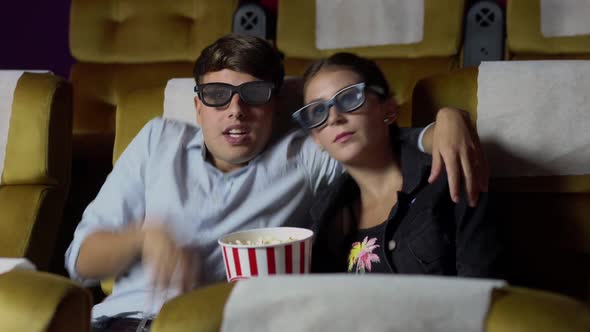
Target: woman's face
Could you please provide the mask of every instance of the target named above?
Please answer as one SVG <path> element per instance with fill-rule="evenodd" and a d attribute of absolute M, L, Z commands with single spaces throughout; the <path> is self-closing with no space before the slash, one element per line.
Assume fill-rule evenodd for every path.
<path fill-rule="evenodd" d="M 329 109 L 329 117 L 323 124 L 311 130 L 315 142 L 335 159 L 346 165 L 361 164 L 377 157 L 375 153 L 389 153 L 389 125 L 396 120 L 397 111 L 395 103 L 390 99 L 384 102 L 380 101 L 377 95 L 369 89 L 365 89 L 365 101 L 363 105 L 354 111 L 349 113 L 338 112 L 336 104 Z M 326 101 L 333 97 L 336 93 L 344 88 L 362 81 L 361 77 L 348 69 L 328 68 L 320 71 L 308 81 L 304 91 L 304 104 L 319 100 Z"/>

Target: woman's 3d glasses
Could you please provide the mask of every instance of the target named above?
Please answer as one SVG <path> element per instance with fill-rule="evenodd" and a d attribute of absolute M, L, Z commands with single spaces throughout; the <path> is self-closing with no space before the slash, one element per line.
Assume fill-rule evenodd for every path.
<path fill-rule="evenodd" d="M 382 88 L 374 86 L 367 87 L 365 82 L 361 82 L 344 88 L 337 92 L 333 97 L 326 101 L 314 101 L 304 106 L 294 113 L 292 116 L 303 128 L 311 129 L 320 126 L 328 119 L 331 107 L 335 105 L 338 112 L 347 113 L 355 111 L 363 105 L 365 101 L 365 89 L 368 88 L 381 96 L 385 94 Z"/>
<path fill-rule="evenodd" d="M 194 90 L 198 95 L 199 99 L 207 106 L 212 107 L 219 107 L 227 105 L 231 100 L 234 94 L 238 93 L 242 101 L 249 105 L 260 105 L 268 103 L 270 101 L 274 87 L 273 83 L 265 81 L 253 81 L 236 86 L 225 83 L 206 83 L 195 86 Z"/>

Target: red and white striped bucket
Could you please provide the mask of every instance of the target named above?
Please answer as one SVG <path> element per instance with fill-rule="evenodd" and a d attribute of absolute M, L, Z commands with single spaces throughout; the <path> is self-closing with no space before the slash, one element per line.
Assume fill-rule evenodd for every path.
<path fill-rule="evenodd" d="M 231 282 L 256 276 L 280 274 L 300 274 L 309 273 L 311 265 L 311 250 L 313 235 L 313 231 L 304 228 L 284 227 L 255 229 L 232 233 L 222 238 L 217 242 L 221 245 L 226 272 L 227 280 Z M 246 244 L 248 240 L 254 243 L 258 242 L 262 239 L 271 239 L 281 241 L 277 244 Z M 236 244 L 238 240 L 243 244 Z"/>

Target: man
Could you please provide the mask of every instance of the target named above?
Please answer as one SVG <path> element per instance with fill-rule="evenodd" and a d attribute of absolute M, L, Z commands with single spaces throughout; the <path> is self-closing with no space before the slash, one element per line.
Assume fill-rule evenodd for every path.
<path fill-rule="evenodd" d="M 72 278 L 88 283 L 106 278 L 117 277 L 112 295 L 92 310 L 95 331 L 111 331 L 146 324 L 166 300 L 193 287 L 225 280 L 223 262 L 217 239 L 226 234 L 241 229 L 290 225 L 309 228 L 309 209 L 316 193 L 327 187 L 343 171 L 341 166 L 318 148 L 304 131 L 295 131 L 274 142 L 270 142 L 275 114 L 276 93 L 282 84 L 284 73 L 280 56 L 266 41 L 248 36 L 228 35 L 218 40 L 203 51 L 197 60 L 194 73 L 197 84 L 195 102 L 196 116 L 201 129 L 176 122 L 157 118 L 147 124 L 125 150 L 94 201 L 87 207 L 66 255 L 66 266 Z M 427 148 L 438 153 L 437 143 L 451 151 L 445 156 L 448 172 L 458 178 L 459 159 L 465 164 L 464 173 L 470 175 L 465 182 L 474 194 L 480 191 L 468 161 L 478 150 L 477 137 L 471 138 L 466 120 L 457 110 L 455 118 L 442 118 L 419 139 L 420 130 L 408 130 L 405 135 L 413 141 L 423 140 Z M 453 188 L 457 193 L 459 185 L 457 180 Z"/>

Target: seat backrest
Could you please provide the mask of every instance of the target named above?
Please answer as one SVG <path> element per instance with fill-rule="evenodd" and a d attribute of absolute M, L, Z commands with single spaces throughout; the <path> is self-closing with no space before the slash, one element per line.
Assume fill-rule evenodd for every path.
<path fill-rule="evenodd" d="M 544 22 L 556 26 L 567 27 L 573 18 L 566 13 L 548 6 L 552 4 L 560 6 L 574 6 L 581 3 L 568 1 L 520 0 L 507 2 L 507 49 L 510 59 L 517 60 L 560 59 L 590 59 L 590 31 L 584 34 L 556 35 L 554 29 L 547 28 L 543 32 L 544 20 L 552 20 L 553 22 Z M 581 23 L 587 25 L 587 18 Z M 562 33 L 567 34 L 566 28 Z"/>
<path fill-rule="evenodd" d="M 411 95 L 415 82 L 424 77 L 437 73 L 442 73 L 458 67 L 461 48 L 463 18 L 465 7 L 465 0 L 442 1 L 434 0 L 424 0 L 424 20 L 422 41 L 408 44 L 389 45 L 321 50 L 316 47 L 316 0 L 303 0 L 299 1 L 279 1 L 277 24 L 277 46 L 285 55 L 286 74 L 297 76 L 301 76 L 307 67 L 315 60 L 342 51 L 352 52 L 375 60 L 384 72 L 389 82 L 402 111 L 398 121 L 401 126 L 409 126 L 411 122 Z M 348 20 L 343 20 L 342 25 L 350 24 Z"/>
<path fill-rule="evenodd" d="M 72 0 L 70 18 L 70 44 L 71 52 L 77 62 L 72 68 L 70 77 L 73 88 L 73 165 L 71 194 L 67 202 L 66 216 L 58 245 L 61 251 L 65 252 L 86 206 L 93 200 L 111 170 L 111 162 L 115 132 L 116 111 L 122 95 L 131 90 L 143 88 L 163 88 L 169 78 L 191 76 L 194 62 L 203 48 L 219 37 L 231 31 L 232 14 L 239 0 L 212 1 L 204 0 L 178 0 L 172 1 L 150 0 L 135 1 L 127 0 Z M 63 262 L 55 267 L 64 275 Z"/>
<path fill-rule="evenodd" d="M 165 2 L 157 0 L 135 1 L 73 0 L 71 6 L 70 35 L 70 45 L 72 54 L 79 63 L 73 67 L 71 77 L 74 89 L 74 134 L 103 133 L 107 132 L 114 135 L 115 111 L 121 94 L 132 89 L 164 86 L 167 80 L 174 77 L 191 75 L 193 64 L 203 48 L 231 30 L 232 15 L 237 5 L 237 0 L 222 1 L 188 0 Z"/>
<path fill-rule="evenodd" d="M 590 175 L 577 175 L 575 176 L 542 176 L 507 178 L 492 178 L 490 184 L 502 224 L 506 229 L 509 243 L 510 281 L 522 285 L 556 291 L 590 301 Z M 421 126 L 433 120 L 437 110 L 444 106 L 452 106 L 468 111 L 475 126 L 477 118 L 478 96 L 478 68 L 468 68 L 424 79 L 417 84 L 413 96 L 415 110 L 413 118 L 413 126 Z"/>
<path fill-rule="evenodd" d="M 74 161 L 72 195 L 77 198 L 68 200 L 68 215 L 67 222 L 70 234 L 78 222 L 85 207 L 94 197 L 110 170 L 115 128 L 115 114 L 121 95 L 131 90 L 141 88 L 164 87 L 169 78 L 191 75 L 194 62 L 204 47 L 231 30 L 232 14 L 238 1 L 181 0 L 170 2 L 155 0 L 136 1 L 96 0 L 73 0 L 71 4 L 70 25 L 70 43 L 71 53 L 78 62 L 71 68 L 71 79 L 73 90 L 73 155 Z M 63 243 L 64 251 L 67 244 Z"/>
<path fill-rule="evenodd" d="M 493 290 L 489 311 L 485 320 L 485 331 L 493 332 L 506 331 L 533 332 L 565 331 L 572 332 L 586 332 L 590 323 L 590 307 L 586 304 L 558 294 L 516 287 L 502 287 Z M 203 331 L 219 331 L 223 325 L 226 305 L 237 284 L 233 283 L 221 283 L 202 288 L 175 298 L 166 303 L 152 326 L 152 331 L 157 332 L 176 329 L 180 330 L 187 329 Z M 361 317 L 363 311 L 357 311 L 349 314 Z M 292 299 L 297 299 L 295 294 Z"/>
<path fill-rule="evenodd" d="M 118 107 L 116 122 L 116 132 L 112 160 L 114 165 L 125 149 L 145 124 L 156 116 L 168 117 L 164 114 L 165 96 L 165 88 L 145 88 L 130 91 L 123 95 Z M 275 124 L 273 136 L 277 137 L 285 133 L 290 129 L 294 127 L 295 123 L 290 121 L 290 115 L 301 103 L 302 81 L 298 78 L 285 78 L 279 97 L 279 105 L 276 110 L 280 113 Z M 172 79 L 168 84 L 173 81 L 179 81 L 174 88 L 183 90 L 174 92 L 174 101 L 169 104 L 180 106 L 182 114 L 181 118 L 188 119 L 195 117 L 196 126 L 196 113 L 193 99 L 195 95 L 193 91 L 194 83 L 194 78 Z M 113 279 L 102 283 L 102 290 L 109 295 L 113 286 Z"/>
<path fill-rule="evenodd" d="M 0 256 L 15 257 L 27 257 L 41 269 L 47 269 L 53 250 L 55 238 L 59 227 L 70 179 L 71 151 L 71 89 L 69 84 L 60 78 L 48 73 L 24 73 L 18 79 L 14 92 L 8 124 L 1 127 L 7 130 L 0 138 L 6 137 L 4 168 L 0 167 L 0 210 L 3 214 L 0 218 Z"/>

